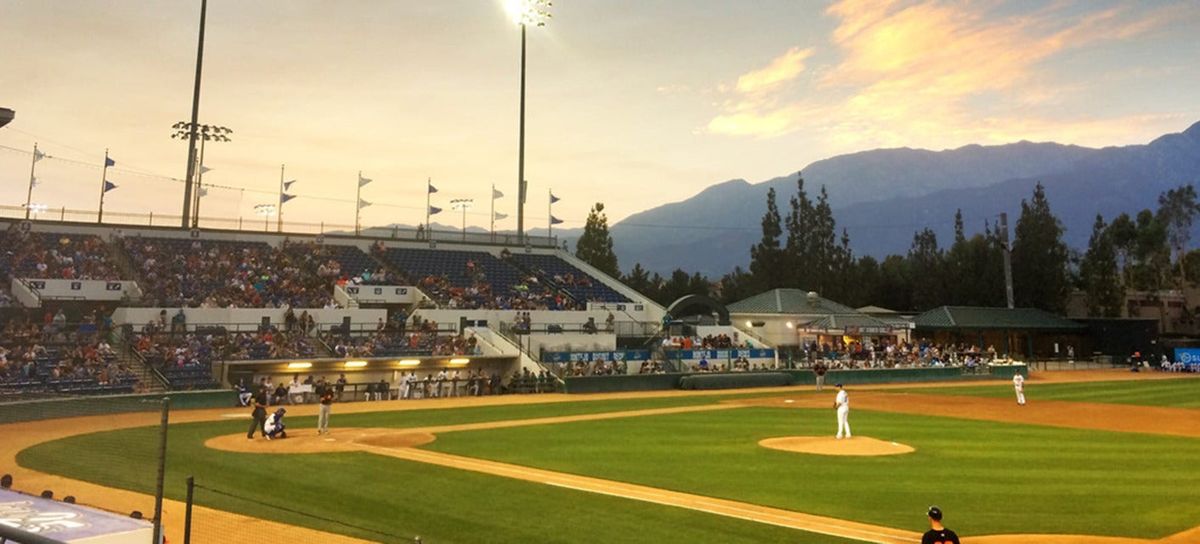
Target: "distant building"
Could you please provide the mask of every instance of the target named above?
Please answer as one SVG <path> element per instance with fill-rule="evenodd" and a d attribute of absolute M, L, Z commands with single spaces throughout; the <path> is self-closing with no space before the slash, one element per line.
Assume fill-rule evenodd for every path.
<path fill-rule="evenodd" d="M 912 325 L 897 314 L 879 318 L 803 290 L 779 288 L 727 305 L 733 325 L 777 347 L 782 353 L 797 350 L 801 345 L 813 342 L 834 345 L 866 342 L 892 344 L 909 339 Z"/>
<path fill-rule="evenodd" d="M 942 306 L 913 317 L 916 338 L 931 340 L 934 344 L 964 344 L 978 347 L 982 352 L 994 347 L 998 355 L 1006 355 L 1018 359 L 1045 359 L 1066 357 L 1069 348 L 1074 348 L 1077 358 L 1089 353 L 1087 325 L 1035 308 L 1014 308 Z"/>

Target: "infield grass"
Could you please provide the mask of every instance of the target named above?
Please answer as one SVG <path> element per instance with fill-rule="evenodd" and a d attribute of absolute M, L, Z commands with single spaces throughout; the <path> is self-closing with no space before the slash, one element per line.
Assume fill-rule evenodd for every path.
<path fill-rule="evenodd" d="M 1137 381 L 1082 382 L 1078 383 L 1038 383 L 1034 381 L 1026 382 L 1025 391 L 1028 402 L 1036 402 L 1040 399 L 1082 402 L 1107 403 L 1184 408 L 1200 408 L 1200 378 L 1181 378 Z M 888 392 L 905 392 L 925 394 L 942 394 L 999 398 L 1014 398 L 1013 386 L 1008 383 L 1004 385 L 897 389 Z"/>
<path fill-rule="evenodd" d="M 756 443 L 763 438 L 799 435 L 830 435 L 835 429 L 834 415 L 828 410 L 746 408 L 734 410 L 443 434 L 428 449 L 753 503 L 895 527 L 921 528 L 921 513 L 931 504 L 941 505 L 960 534 L 1053 533 L 1128 536 L 1162 536 L 1193 527 L 1200 519 L 1200 439 L 1068 429 L 860 411 L 853 412 L 851 423 L 858 434 L 902 442 L 918 449 L 912 454 L 882 457 L 832 457 L 799 454 L 759 448 Z"/>

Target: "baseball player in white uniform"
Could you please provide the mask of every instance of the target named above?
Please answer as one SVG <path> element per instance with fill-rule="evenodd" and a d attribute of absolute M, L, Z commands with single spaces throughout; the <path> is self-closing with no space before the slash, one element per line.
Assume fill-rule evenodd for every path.
<path fill-rule="evenodd" d="M 835 386 L 838 390 L 834 403 L 837 413 L 838 427 L 836 439 L 849 438 L 851 438 L 851 430 L 848 421 L 848 416 L 850 408 L 848 394 L 844 389 L 842 384 L 838 382 Z"/>
<path fill-rule="evenodd" d="M 1018 372 L 1015 372 L 1013 378 L 1013 383 L 1017 399 L 1017 404 L 1022 406 L 1026 404 L 1025 397 L 1023 391 L 1023 385 L 1025 380 L 1022 374 Z"/>

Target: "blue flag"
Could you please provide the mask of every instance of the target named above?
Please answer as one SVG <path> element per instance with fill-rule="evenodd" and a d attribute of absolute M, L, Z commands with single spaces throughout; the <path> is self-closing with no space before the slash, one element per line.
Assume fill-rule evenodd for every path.
<path fill-rule="evenodd" d="M 555 196 L 551 193 L 550 194 L 550 202 L 551 204 L 556 203 L 561 200 L 561 199 Z"/>
<path fill-rule="evenodd" d="M 280 203 L 285 203 L 292 199 L 296 197 L 298 195 L 292 195 L 284 193 L 285 194 L 281 194 Z"/>
<path fill-rule="evenodd" d="M 115 162 L 112 158 L 106 157 L 105 162 L 105 166 L 107 167 L 111 167 L 115 166 Z"/>
<path fill-rule="evenodd" d="M 429 209 L 429 215 L 435 215 L 441 212 L 443 208 L 439 208 L 434 206 L 430 206 Z"/>
<path fill-rule="evenodd" d="M 432 194 L 433 193 L 437 193 L 438 189 L 431 184 L 430 182 L 428 185 L 428 193 Z"/>
<path fill-rule="evenodd" d="M 110 181 L 105 180 L 104 185 L 104 192 L 108 192 L 118 187 L 116 185 Z"/>
<path fill-rule="evenodd" d="M 290 186 L 296 182 L 298 180 L 292 180 L 288 181 L 285 181 L 283 184 L 284 190 L 290 190 Z"/>
<path fill-rule="evenodd" d="M 564 223 L 563 222 L 563 220 L 557 218 L 551 215 L 550 219 L 550 223 L 551 225 Z"/>

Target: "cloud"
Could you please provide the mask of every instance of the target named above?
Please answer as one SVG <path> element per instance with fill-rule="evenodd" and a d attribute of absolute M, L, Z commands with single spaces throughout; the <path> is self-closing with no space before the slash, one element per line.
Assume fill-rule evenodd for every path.
<path fill-rule="evenodd" d="M 793 80 L 805 70 L 805 62 L 815 51 L 811 48 L 801 50 L 797 47 L 793 47 L 782 55 L 772 60 L 766 67 L 746 73 L 738 78 L 736 89 L 739 93 L 748 94 L 768 91 L 778 88 L 781 84 Z"/>
<path fill-rule="evenodd" d="M 835 54 L 828 65 L 817 66 L 818 76 L 801 88 L 802 82 L 784 86 L 802 72 L 814 49 L 792 48 L 765 67 L 742 75 L 706 128 L 710 134 L 772 138 L 799 130 L 820 132 L 825 140 L 846 146 L 915 145 L 931 146 L 1010 138 L 1023 129 L 1052 136 L 1056 105 L 1066 96 L 1087 93 L 1099 84 L 1055 78 L 1053 58 L 1065 51 L 1136 38 L 1181 17 L 1180 5 L 1139 11 L 1136 4 L 1096 10 L 1082 15 L 1067 11 L 1064 4 L 1054 4 L 1040 10 L 1015 15 L 992 12 L 988 5 L 928 0 L 904 3 L 896 0 L 841 0 L 826 8 L 826 14 L 838 22 L 828 38 Z M 1093 122 L 1063 120 L 1062 136 L 1099 128 Z"/>

